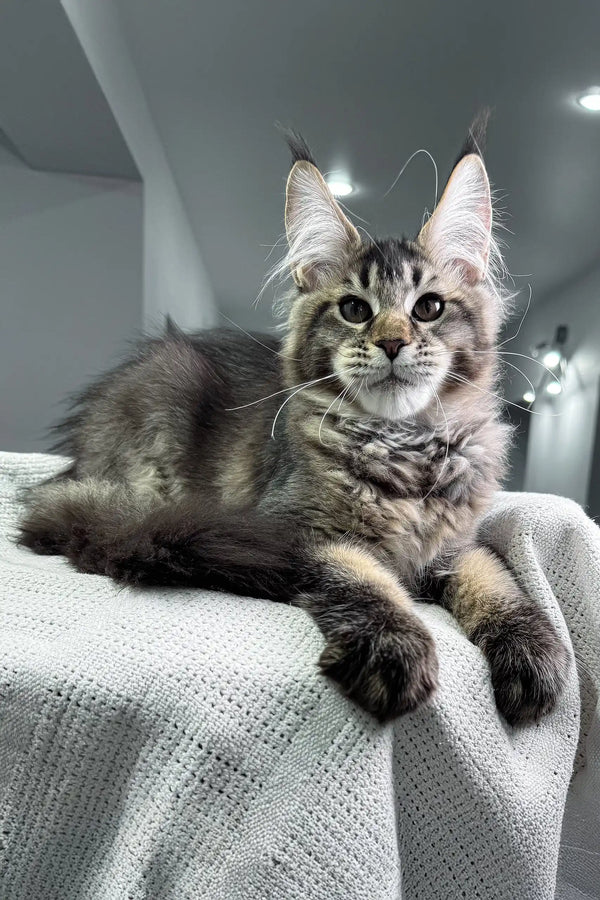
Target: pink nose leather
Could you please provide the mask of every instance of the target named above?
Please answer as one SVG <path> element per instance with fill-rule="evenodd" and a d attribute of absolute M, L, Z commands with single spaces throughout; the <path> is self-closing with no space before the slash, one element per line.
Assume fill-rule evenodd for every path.
<path fill-rule="evenodd" d="M 382 348 L 390 360 L 394 360 L 398 354 L 399 351 L 407 342 L 399 338 L 394 340 L 379 340 L 376 345 Z"/>

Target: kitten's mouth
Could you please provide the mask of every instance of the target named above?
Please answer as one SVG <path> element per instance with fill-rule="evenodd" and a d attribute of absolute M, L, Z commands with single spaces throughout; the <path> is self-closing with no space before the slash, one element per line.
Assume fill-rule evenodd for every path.
<path fill-rule="evenodd" d="M 387 388 L 411 385 L 415 383 L 408 376 L 403 374 L 401 375 L 392 370 L 383 377 L 374 382 L 371 383 L 370 387 L 389 387 Z"/>

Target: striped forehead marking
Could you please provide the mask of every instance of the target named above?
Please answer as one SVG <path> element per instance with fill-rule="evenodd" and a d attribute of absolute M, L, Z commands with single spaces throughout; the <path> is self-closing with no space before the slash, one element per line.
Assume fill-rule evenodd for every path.
<path fill-rule="evenodd" d="M 393 283 L 401 282 L 404 290 L 411 289 L 416 289 L 422 284 L 424 261 L 417 249 L 407 242 L 396 239 L 387 239 L 374 242 L 364 249 L 359 270 L 361 284 L 365 290 L 397 286 Z"/>

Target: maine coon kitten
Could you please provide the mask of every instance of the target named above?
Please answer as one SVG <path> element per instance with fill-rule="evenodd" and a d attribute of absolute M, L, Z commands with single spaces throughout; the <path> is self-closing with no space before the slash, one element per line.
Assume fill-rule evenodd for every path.
<path fill-rule="evenodd" d="M 493 269 L 492 210 L 489 183 L 479 149 L 481 135 L 471 133 L 436 209 L 415 240 L 363 240 L 333 197 L 302 140 L 292 140 L 293 165 L 287 183 L 286 226 L 294 288 L 287 300 L 284 341 L 221 330 L 187 336 L 170 324 L 164 338 L 144 341 L 135 356 L 84 391 L 64 425 L 60 449 L 74 458 L 69 471 L 32 491 L 19 540 L 38 553 L 65 554 L 80 571 L 110 575 L 120 583 L 205 586 L 298 603 L 313 616 L 327 640 L 318 664 L 347 694 L 382 721 L 414 709 L 430 697 L 438 681 L 435 643 L 413 608 L 414 597 L 430 598 L 446 606 L 488 658 L 498 707 L 510 723 L 534 719 L 552 708 L 563 685 L 569 657 L 547 615 L 528 599 L 500 559 L 477 541 L 477 521 L 490 504 L 504 467 L 507 436 L 494 391 L 497 363 L 495 344 L 505 310 Z"/>

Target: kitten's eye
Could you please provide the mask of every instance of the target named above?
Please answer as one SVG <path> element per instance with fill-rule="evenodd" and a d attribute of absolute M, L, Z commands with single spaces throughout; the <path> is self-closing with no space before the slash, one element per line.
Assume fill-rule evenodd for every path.
<path fill-rule="evenodd" d="M 348 296 L 341 299 L 339 306 L 340 312 L 344 319 L 354 324 L 359 324 L 368 321 L 373 315 L 372 309 L 368 303 L 360 298 L 352 296 Z"/>
<path fill-rule="evenodd" d="M 426 322 L 434 321 L 440 317 L 444 309 L 445 304 L 441 297 L 437 294 L 433 293 L 428 293 L 421 296 L 416 302 L 412 311 L 412 316 L 419 321 Z"/>

